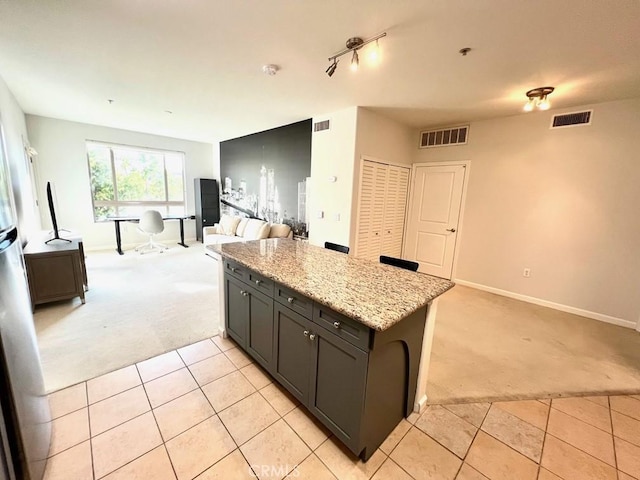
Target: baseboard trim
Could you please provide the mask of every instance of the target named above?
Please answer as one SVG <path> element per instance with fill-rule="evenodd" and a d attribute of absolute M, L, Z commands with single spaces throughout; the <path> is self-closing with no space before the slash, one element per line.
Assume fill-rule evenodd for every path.
<path fill-rule="evenodd" d="M 634 329 L 640 324 L 632 321 L 582 309 L 537 298 L 476 283 L 459 279 L 455 279 L 455 283 L 460 285 L 478 289 L 499 295 L 550 308 L 577 315 L 624 327 Z"/>
<path fill-rule="evenodd" d="M 414 412 L 418 413 L 422 413 L 423 412 L 427 402 L 427 396 L 423 395 L 420 399 L 415 401 L 414 406 Z"/>

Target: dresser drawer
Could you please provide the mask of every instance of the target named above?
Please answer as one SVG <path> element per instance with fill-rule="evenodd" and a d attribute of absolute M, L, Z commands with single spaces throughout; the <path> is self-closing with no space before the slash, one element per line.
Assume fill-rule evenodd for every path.
<path fill-rule="evenodd" d="M 313 322 L 325 328 L 355 346 L 367 351 L 369 350 L 371 329 L 365 325 L 338 313 L 326 307 L 315 304 L 313 312 Z"/>
<path fill-rule="evenodd" d="M 271 297 L 273 296 L 274 288 L 274 281 L 253 271 L 254 270 L 248 270 L 248 283 L 252 285 L 253 287 Z"/>
<path fill-rule="evenodd" d="M 248 282 L 250 270 L 247 268 L 231 260 L 225 260 L 224 262 L 225 268 L 225 272 L 234 277 L 238 279 L 243 281 Z"/>
<path fill-rule="evenodd" d="M 306 318 L 311 319 L 313 311 L 313 304 L 312 300 L 304 296 L 299 293 L 284 286 L 276 283 L 275 286 L 274 299 L 294 311 L 298 313 Z"/>

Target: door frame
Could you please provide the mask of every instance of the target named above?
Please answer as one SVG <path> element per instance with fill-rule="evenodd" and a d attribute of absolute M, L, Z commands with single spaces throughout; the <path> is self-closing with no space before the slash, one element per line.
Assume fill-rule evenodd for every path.
<path fill-rule="evenodd" d="M 465 169 L 465 174 L 463 179 L 463 183 L 460 210 L 459 214 L 456 241 L 454 248 L 452 269 L 451 278 L 452 281 L 456 279 L 457 268 L 458 262 L 459 246 L 461 242 L 463 231 L 464 216 L 467 192 L 468 180 L 471 169 L 471 160 L 462 160 L 458 161 L 449 161 L 427 162 L 416 163 L 412 164 L 409 181 L 409 193 L 405 218 L 403 242 L 402 253 L 402 257 L 405 258 L 406 250 L 406 235 L 409 219 L 409 209 L 412 204 L 414 195 L 414 181 L 417 167 L 458 166 L 463 166 Z"/>

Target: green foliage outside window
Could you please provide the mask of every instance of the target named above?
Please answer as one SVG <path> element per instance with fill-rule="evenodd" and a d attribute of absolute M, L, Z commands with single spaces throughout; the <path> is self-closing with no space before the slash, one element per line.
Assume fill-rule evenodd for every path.
<path fill-rule="evenodd" d="M 161 152 L 87 142 L 87 151 L 90 171 L 91 189 L 94 207 L 94 217 L 96 221 L 107 220 L 109 216 L 123 216 L 139 214 L 143 211 L 152 208 L 164 213 L 184 213 L 184 167 L 183 154 L 175 152 Z"/>

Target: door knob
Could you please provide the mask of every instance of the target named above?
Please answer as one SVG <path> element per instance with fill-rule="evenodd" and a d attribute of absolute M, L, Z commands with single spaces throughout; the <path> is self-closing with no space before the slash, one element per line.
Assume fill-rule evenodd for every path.
<path fill-rule="evenodd" d="M 261 280 L 255 280 L 255 284 L 259 286 L 261 284 Z"/>
<path fill-rule="evenodd" d="M 287 299 L 288 303 L 293 304 L 294 300 L 294 298 L 292 297 L 288 297 Z"/>
<path fill-rule="evenodd" d="M 313 341 L 314 340 L 316 336 L 315 334 L 311 334 L 309 337 L 309 339 Z"/>
<path fill-rule="evenodd" d="M 309 335 L 309 331 L 308 330 L 304 330 L 304 333 L 303 331 L 304 336 L 308 336 Z"/>
<path fill-rule="evenodd" d="M 450 228 L 452 229 L 446 229 L 446 231 L 454 233 L 456 230 L 455 228 Z"/>
<path fill-rule="evenodd" d="M 341 325 L 341 322 L 337 321 L 333 323 L 333 327 L 337 329 L 339 329 Z"/>

